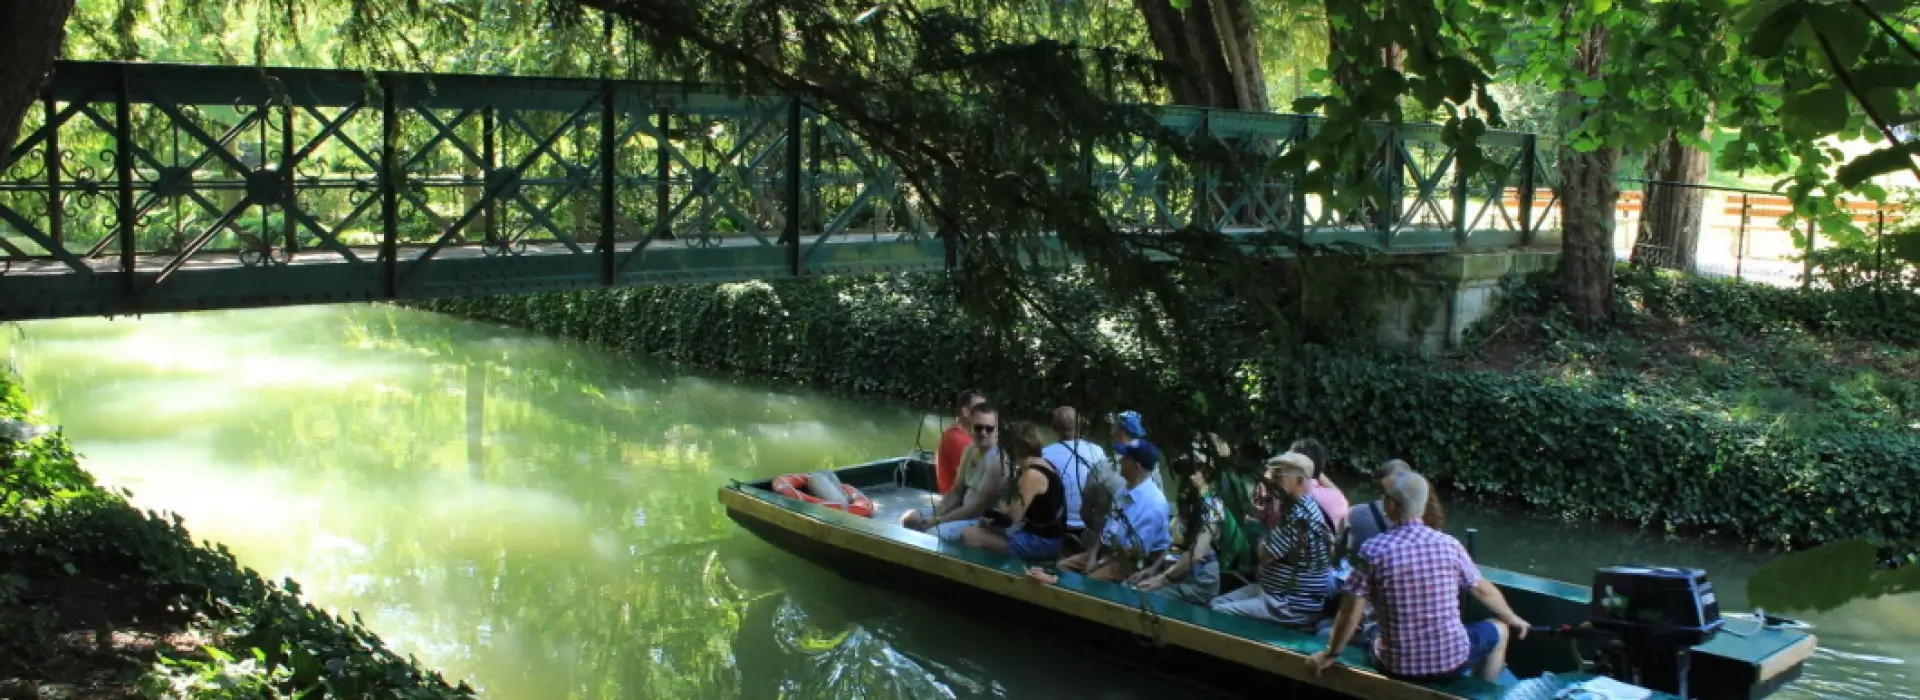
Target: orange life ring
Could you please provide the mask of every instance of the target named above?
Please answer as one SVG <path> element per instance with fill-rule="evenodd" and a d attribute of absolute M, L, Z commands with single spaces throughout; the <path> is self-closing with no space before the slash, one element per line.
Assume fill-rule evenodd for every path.
<path fill-rule="evenodd" d="M 847 504 L 828 503 L 806 491 L 809 479 L 808 474 L 787 474 L 772 478 L 772 488 L 775 493 L 786 497 L 829 508 L 840 510 L 863 517 L 873 517 L 874 507 L 872 500 L 853 487 L 842 483 L 841 488 L 848 501 Z"/>

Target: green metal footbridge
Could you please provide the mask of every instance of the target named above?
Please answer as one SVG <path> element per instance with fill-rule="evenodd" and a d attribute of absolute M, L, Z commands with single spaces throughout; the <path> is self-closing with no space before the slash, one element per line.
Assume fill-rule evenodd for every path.
<path fill-rule="evenodd" d="M 941 269 L 955 264 L 950 245 L 931 225 L 917 193 L 855 135 L 788 96 L 740 97 L 708 86 L 650 82 L 102 62 L 61 62 L 0 175 L 0 320 L 480 295 L 632 285 Z M 1206 175 L 1149 145 L 1088 154 L 1113 224 L 1151 232 L 1200 223 L 1235 236 L 1287 231 L 1312 244 L 1346 243 L 1392 253 L 1432 253 L 1556 246 L 1559 237 L 1546 150 L 1528 133 L 1488 133 L 1482 146 L 1505 170 L 1463 179 L 1436 126 L 1393 128 L 1374 174 L 1391 191 L 1389 211 L 1363 217 L 1329 210 L 1293 187 L 1291 175 L 1223 194 Z M 1167 126 L 1273 159 L 1315 127 L 1311 117 L 1168 108 L 1159 113 Z"/>

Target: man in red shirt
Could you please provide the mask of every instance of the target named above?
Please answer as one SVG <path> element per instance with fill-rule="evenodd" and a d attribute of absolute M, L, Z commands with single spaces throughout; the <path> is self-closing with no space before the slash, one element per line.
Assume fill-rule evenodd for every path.
<path fill-rule="evenodd" d="M 986 397 L 978 390 L 969 389 L 959 392 L 955 404 L 957 411 L 956 419 L 942 435 L 937 449 L 935 463 L 938 493 L 945 494 L 954 486 L 963 453 L 971 443 L 971 417 L 973 409 L 986 403 Z"/>

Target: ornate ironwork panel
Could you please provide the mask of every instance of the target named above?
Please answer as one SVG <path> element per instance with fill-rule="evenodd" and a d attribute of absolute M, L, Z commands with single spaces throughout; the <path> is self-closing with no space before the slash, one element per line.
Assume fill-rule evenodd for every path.
<path fill-rule="evenodd" d="M 951 259 L 922 193 L 855 133 L 785 96 L 740 96 L 707 86 L 673 83 L 62 61 L 9 162 L 0 163 L 0 320 L 561 290 L 589 287 L 944 268 Z M 1493 166 L 1459 181 L 1457 157 L 1436 126 L 1382 127 L 1382 147 L 1371 173 L 1391 196 L 1367 212 L 1333 212 L 1302 192 L 1283 158 L 1315 127 L 1310 117 L 1168 108 L 1158 114 L 1171 131 L 1237 154 L 1234 173 L 1206 172 L 1149 139 L 1087 151 L 1086 166 L 1114 225 L 1148 231 L 1199 225 L 1234 234 L 1289 233 L 1308 243 L 1344 242 L 1396 253 L 1539 245 L 1558 234 L 1544 145 L 1530 135 L 1498 133 L 1480 139 Z"/>

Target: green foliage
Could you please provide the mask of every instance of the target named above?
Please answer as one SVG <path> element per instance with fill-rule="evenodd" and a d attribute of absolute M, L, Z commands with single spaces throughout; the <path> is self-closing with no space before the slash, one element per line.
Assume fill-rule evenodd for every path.
<path fill-rule="evenodd" d="M 431 302 L 429 308 L 572 336 L 692 363 L 944 406 L 948 393 L 962 386 L 980 387 L 1013 412 L 1035 415 L 1058 403 L 1073 403 L 1090 415 L 1130 406 L 1146 413 L 1171 453 L 1184 451 L 1173 436 L 1209 429 L 1233 441 L 1236 455 L 1257 455 L 1308 434 L 1334 447 L 1336 468 L 1363 468 L 1395 456 L 1462 490 L 1524 501 L 1537 509 L 1568 517 L 1621 519 L 1657 527 L 1716 532 L 1774 545 L 1794 546 L 1852 537 L 1898 540 L 1920 536 L 1919 499 L 1898 486 L 1916 477 L 1920 440 L 1866 429 L 1797 434 L 1764 420 L 1744 419 L 1571 382 L 1484 371 L 1448 371 L 1431 364 L 1330 348 L 1266 343 L 1260 328 L 1227 310 L 1209 317 L 1209 334 L 1189 341 L 1215 350 L 1193 354 L 1189 369 L 1151 374 L 1159 389 L 1150 395 L 1112 393 L 1106 367 L 1138 350 L 1128 330 L 1101 318 L 1103 308 L 1079 308 L 1068 313 L 1095 342 L 1074 345 L 1028 329 L 1001 335 L 960 315 L 935 281 L 910 277 L 812 280 L 634 289 Z M 1712 294 L 1670 295 L 1665 303 L 1710 308 Z M 1211 382 L 1207 396 L 1229 395 L 1230 404 L 1196 406 L 1197 382 Z M 1072 309 L 1070 292 L 1048 306 Z"/>
<path fill-rule="evenodd" d="M 1787 325 L 1811 334 L 1896 343 L 1906 347 L 1920 344 L 1920 295 L 1897 290 L 1888 294 L 1869 285 L 1848 285 L 1830 289 L 1787 288 L 1660 272 L 1622 270 L 1617 284 L 1630 293 L 1624 302 L 1637 305 L 1652 315 L 1671 319 L 1708 321 L 1745 333 L 1758 334 Z"/>
<path fill-rule="evenodd" d="M 62 437 L 56 434 L 34 438 L 23 444 L 0 438 L 0 472 L 8 475 L 9 492 L 0 516 L 0 627 L 9 630 L 0 640 L 0 670 L 28 674 L 54 659 L 54 637 L 70 625 L 119 624 L 110 611 L 76 612 L 71 602 L 62 606 L 57 597 L 82 583 L 110 590 L 113 609 L 139 610 L 139 625 L 175 625 L 175 632 L 200 619 L 214 639 L 209 653 L 217 667 L 236 657 L 253 658 L 260 674 L 247 682 L 276 696 L 306 696 L 445 698 L 472 696 L 470 688 L 449 686 L 439 675 L 389 651 L 371 631 L 302 602 L 295 582 L 270 583 L 237 562 L 225 547 L 196 545 L 179 518 L 134 509 L 121 495 L 95 487 L 80 469 Z M 0 417 L 22 414 L 21 393 L 9 377 L 0 376 Z M 236 688 L 194 689 L 190 679 L 175 689 L 192 697 L 235 697 Z M 188 674 L 225 671 L 195 662 L 180 662 Z M 72 620 L 62 616 L 91 614 L 107 619 Z M 148 691 L 164 680 L 148 679 Z"/>
<path fill-rule="evenodd" d="M 1255 372 L 1273 384 L 1254 405 L 1274 429 L 1319 436 L 1357 464 L 1400 456 L 1435 478 L 1466 491 L 1520 500 L 1535 509 L 1580 519 L 1618 519 L 1656 527 L 1712 532 L 1778 546 L 1797 546 L 1855 536 L 1897 541 L 1920 536 L 1914 517 L 1920 502 L 1897 485 L 1913 480 L 1920 441 L 1879 432 L 1860 431 L 1784 436 L 1768 424 L 1643 402 L 1633 395 L 1488 371 L 1439 372 L 1430 367 L 1319 354 L 1263 361 Z"/>
<path fill-rule="evenodd" d="M 1869 289 L 1802 290 L 1692 277 L 1621 266 L 1615 272 L 1616 308 L 1609 326 L 1583 331 L 1559 303 L 1553 280 L 1538 278 L 1512 285 L 1499 312 L 1470 330 L 1468 350 L 1449 364 L 1471 368 L 1493 368 L 1546 380 L 1573 383 L 1592 391 L 1634 396 L 1642 404 L 1771 423 L 1774 431 L 1786 435 L 1869 430 L 1904 432 L 1920 420 L 1920 360 L 1906 349 L 1920 329 L 1920 297 L 1910 292 Z"/>

